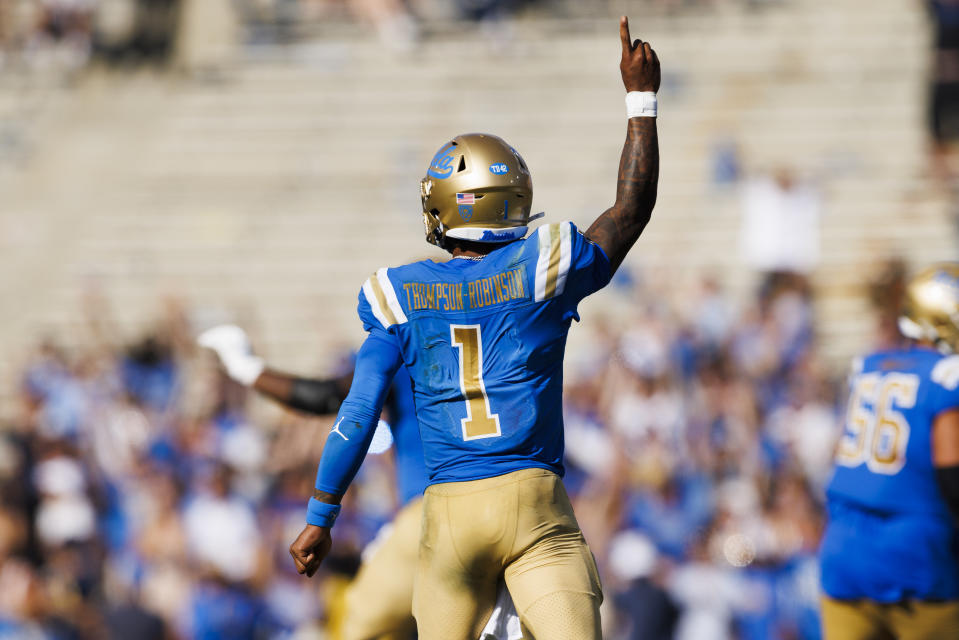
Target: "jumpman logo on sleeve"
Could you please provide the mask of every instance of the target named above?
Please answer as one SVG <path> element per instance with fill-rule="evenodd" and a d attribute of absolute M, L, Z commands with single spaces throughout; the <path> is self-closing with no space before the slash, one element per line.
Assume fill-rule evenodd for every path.
<path fill-rule="evenodd" d="M 342 422 L 344 418 L 341 417 L 334 425 L 330 432 L 331 434 L 335 433 L 339 435 L 346 441 L 350 440 L 343 432 L 339 430 L 339 426 Z"/>

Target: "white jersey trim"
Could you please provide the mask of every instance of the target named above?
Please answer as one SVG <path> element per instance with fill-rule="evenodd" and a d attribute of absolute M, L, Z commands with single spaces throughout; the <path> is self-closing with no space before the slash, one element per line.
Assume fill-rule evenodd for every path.
<path fill-rule="evenodd" d="M 959 354 L 945 357 L 938 361 L 932 370 L 930 377 L 932 381 L 938 384 L 947 390 L 954 391 L 959 387 Z"/>
<path fill-rule="evenodd" d="M 386 268 L 381 268 L 364 282 L 362 289 L 363 294 L 377 320 L 387 329 L 391 326 L 406 323 L 408 320 L 398 300 L 394 289 L 389 279 Z"/>

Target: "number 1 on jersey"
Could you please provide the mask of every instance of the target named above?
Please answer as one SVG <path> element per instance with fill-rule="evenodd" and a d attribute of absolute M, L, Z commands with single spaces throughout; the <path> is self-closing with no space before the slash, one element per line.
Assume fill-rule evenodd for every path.
<path fill-rule="evenodd" d="M 480 325 L 450 325 L 452 345 L 459 350 L 459 366 L 460 384 L 466 404 L 467 416 L 462 420 L 463 440 L 469 440 L 501 436 L 499 416 L 491 411 L 482 373 L 483 369 L 483 353 Z"/>

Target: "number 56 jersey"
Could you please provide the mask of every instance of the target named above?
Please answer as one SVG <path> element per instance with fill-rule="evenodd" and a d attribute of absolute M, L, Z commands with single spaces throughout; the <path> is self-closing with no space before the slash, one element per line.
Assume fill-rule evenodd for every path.
<path fill-rule="evenodd" d="M 932 459 L 932 425 L 938 413 L 959 407 L 959 356 L 944 356 L 932 349 L 916 347 L 874 353 L 857 362 L 852 373 L 844 432 L 837 447 L 835 473 L 827 489 L 829 521 L 821 547 L 822 580 L 825 593 L 837 599 L 865 598 L 881 602 L 893 602 L 908 598 L 931 599 L 954 599 L 959 597 L 959 569 L 957 565 L 957 536 L 950 514 L 937 485 Z"/>
<path fill-rule="evenodd" d="M 836 471 L 827 491 L 828 496 L 847 500 L 876 511 L 903 513 L 926 513 L 948 517 L 949 512 L 939 493 L 932 464 L 932 423 L 938 413 L 959 407 L 959 357 L 946 357 L 933 349 L 917 348 L 874 353 L 856 363 L 850 379 L 850 392 L 844 431 L 836 452 Z"/>
<path fill-rule="evenodd" d="M 601 248 L 585 238 L 570 222 L 542 226 L 524 240 L 512 242 L 480 258 L 454 258 L 441 264 L 430 260 L 378 271 L 365 282 L 359 296 L 358 312 L 366 330 L 384 336 L 397 344 L 411 378 L 430 483 L 476 480 L 527 468 L 542 468 L 563 475 L 562 367 L 567 335 L 581 299 L 606 285 L 610 278 L 610 263 Z"/>

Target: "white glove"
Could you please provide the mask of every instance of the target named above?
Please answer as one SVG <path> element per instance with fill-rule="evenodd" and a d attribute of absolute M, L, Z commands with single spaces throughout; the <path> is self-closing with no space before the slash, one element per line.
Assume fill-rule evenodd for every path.
<path fill-rule="evenodd" d="M 253 354 L 251 345 L 248 337 L 244 330 L 235 325 L 220 325 L 205 331 L 198 336 L 197 341 L 200 346 L 211 349 L 216 353 L 231 379 L 246 386 L 251 386 L 256 380 L 265 368 L 264 361 Z"/>

